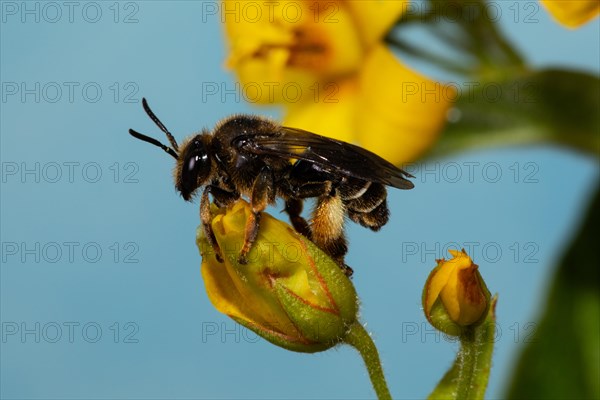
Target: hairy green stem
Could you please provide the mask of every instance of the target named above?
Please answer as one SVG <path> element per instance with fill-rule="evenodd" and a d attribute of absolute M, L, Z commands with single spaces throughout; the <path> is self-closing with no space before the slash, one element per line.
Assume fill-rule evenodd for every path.
<path fill-rule="evenodd" d="M 491 369 L 491 363 L 495 339 L 495 308 L 497 300 L 497 296 L 491 299 L 490 309 L 486 318 L 482 324 L 475 327 L 466 328 L 459 336 L 461 346 L 454 362 L 427 399 L 433 400 L 483 400 L 487 386 Z"/>
<path fill-rule="evenodd" d="M 476 371 L 476 367 L 478 360 L 478 353 L 473 330 L 467 330 L 461 337 L 461 344 L 459 356 L 459 366 L 457 390 L 457 398 L 464 399 L 477 399 L 473 392 L 473 380 L 475 377 Z"/>
<path fill-rule="evenodd" d="M 358 350 L 365 363 L 373 386 L 379 400 L 388 399 L 392 399 L 386 382 L 381 364 L 377 349 L 369 334 L 358 321 L 351 326 L 345 339 L 345 342 Z"/>
<path fill-rule="evenodd" d="M 460 337 L 461 347 L 457 357 L 458 373 L 457 385 L 456 389 L 457 399 L 474 400 L 483 400 L 487 386 L 490 373 L 495 331 L 495 322 L 493 317 L 479 326 L 467 329 Z M 494 311 L 496 299 L 494 299 L 492 305 L 492 316 Z"/>

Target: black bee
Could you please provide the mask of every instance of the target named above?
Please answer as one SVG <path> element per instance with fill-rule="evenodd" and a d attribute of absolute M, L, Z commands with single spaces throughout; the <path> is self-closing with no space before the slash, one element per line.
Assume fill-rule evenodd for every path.
<path fill-rule="evenodd" d="M 412 176 L 380 157 L 360 147 L 298 129 L 281 126 L 264 118 L 248 115 L 234 115 L 220 122 L 212 132 L 205 130 L 187 139 L 179 146 L 173 136 L 151 110 L 144 98 L 142 103 L 146 113 L 167 136 L 171 148 L 154 139 L 130 129 L 129 133 L 136 138 L 158 146 L 177 160 L 174 172 L 175 187 L 186 201 L 190 201 L 200 187 L 204 187 L 200 204 L 200 217 L 208 242 L 212 245 L 219 261 L 222 256 L 211 227 L 209 192 L 218 206 L 226 206 L 243 196 L 249 198 L 253 212 L 247 222 L 244 242 L 237 260 L 243 265 L 258 233 L 261 212 L 278 197 L 285 199 L 285 208 L 295 229 L 308 238 L 337 261 L 350 276 L 352 270 L 344 264 L 344 257 L 347 252 L 347 244 L 344 233 L 344 216 L 376 232 L 389 220 L 386 185 L 402 189 L 411 189 L 415 185 L 405 178 Z M 301 215 L 305 198 L 316 198 L 316 206 L 309 224 Z"/>

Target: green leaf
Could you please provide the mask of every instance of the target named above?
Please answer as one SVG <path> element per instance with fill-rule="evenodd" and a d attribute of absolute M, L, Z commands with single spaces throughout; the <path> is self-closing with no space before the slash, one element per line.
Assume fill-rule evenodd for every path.
<path fill-rule="evenodd" d="M 584 73 L 562 70 L 545 70 L 523 74 L 516 79 L 500 82 L 468 82 L 462 89 L 449 118 L 457 120 L 448 124 L 439 141 L 428 156 L 437 157 L 464 150 L 497 146 L 506 146 L 540 144 L 548 143 L 566 146 L 596 156 L 600 155 L 600 78 Z"/>
<path fill-rule="evenodd" d="M 495 309 L 497 301 L 497 295 L 491 301 L 487 317 L 483 323 L 465 332 L 459 337 L 461 344 L 460 349 L 453 364 L 440 381 L 428 398 L 438 400 L 479 400 L 484 398 L 491 368 L 491 364 L 495 338 Z"/>
<path fill-rule="evenodd" d="M 600 399 L 600 258 L 598 254 L 598 228 L 600 224 L 600 192 L 597 190 L 580 231 L 561 261 L 552 285 L 544 314 L 531 341 L 524 350 L 514 372 L 507 398 L 514 399 L 532 398 L 575 399 Z"/>

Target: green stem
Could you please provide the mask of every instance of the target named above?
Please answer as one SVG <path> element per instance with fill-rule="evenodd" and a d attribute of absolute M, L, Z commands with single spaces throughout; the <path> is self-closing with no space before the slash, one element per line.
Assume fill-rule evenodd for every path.
<path fill-rule="evenodd" d="M 488 19 L 484 18 L 484 22 L 487 26 L 490 34 L 493 38 L 495 43 L 502 52 L 505 57 L 509 60 L 512 65 L 523 69 L 527 67 L 525 59 L 523 57 L 514 46 L 512 46 L 510 42 L 501 32 L 498 24 L 495 23 Z M 485 10 L 485 5 L 483 5 L 483 10 Z"/>
<path fill-rule="evenodd" d="M 358 350 L 364 361 L 366 366 L 373 386 L 379 400 L 387 399 L 391 399 L 391 395 L 387 386 L 377 349 L 369 334 L 358 321 L 351 326 L 345 339 L 345 343 L 349 344 Z"/>
<path fill-rule="evenodd" d="M 452 72 L 468 76 L 481 77 L 492 80 L 509 75 L 523 72 L 528 70 L 525 60 L 502 33 L 498 25 L 487 15 L 487 5 L 485 0 L 477 0 L 466 3 L 462 1 L 430 0 L 431 10 L 421 13 L 411 13 L 403 15 L 396 23 L 395 28 L 410 24 L 428 27 L 430 32 L 452 49 L 460 54 L 459 62 L 422 50 L 419 44 L 411 45 L 397 38 L 398 30 L 389 30 L 385 41 L 402 52 L 429 62 Z M 461 18 L 455 19 L 457 10 Z"/>
<path fill-rule="evenodd" d="M 456 390 L 457 395 L 456 399 L 476 400 L 482 400 L 486 390 L 490 371 L 495 331 L 493 322 L 486 321 L 481 325 L 477 327 L 468 329 L 460 335 L 461 346 L 459 354 L 457 358 L 458 374 L 458 378 Z"/>
<path fill-rule="evenodd" d="M 478 397 L 473 395 L 472 391 L 473 385 L 473 379 L 475 376 L 478 355 L 474 332 L 471 330 L 467 330 L 461 337 L 461 346 L 459 356 L 459 365 L 457 388 L 457 398 L 464 399 L 475 399 Z"/>
<path fill-rule="evenodd" d="M 427 399 L 434 400 L 442 399 L 449 400 L 483 400 L 487 386 L 491 369 L 491 363 L 495 338 L 495 308 L 498 296 L 493 297 L 490 306 L 486 319 L 482 324 L 475 327 L 466 328 L 459 336 L 461 344 L 460 349 L 453 364 Z"/>
<path fill-rule="evenodd" d="M 384 40 L 389 45 L 410 55 L 427 61 L 431 63 L 442 67 L 449 71 L 462 75 L 469 76 L 474 74 L 475 70 L 467 67 L 460 63 L 457 63 L 445 58 L 424 50 L 416 46 L 413 46 L 404 41 L 388 35 Z"/>

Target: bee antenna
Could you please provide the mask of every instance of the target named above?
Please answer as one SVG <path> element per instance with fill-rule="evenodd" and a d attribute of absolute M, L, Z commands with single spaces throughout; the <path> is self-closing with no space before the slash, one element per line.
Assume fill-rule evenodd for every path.
<path fill-rule="evenodd" d="M 174 137 L 168 130 L 164 125 L 153 112 L 150 108 L 145 98 L 142 98 L 142 104 L 144 109 L 147 114 L 153 121 L 166 135 L 169 141 L 175 152 L 179 152 L 178 145 Z"/>
<path fill-rule="evenodd" d="M 176 159 L 178 159 L 178 156 L 176 151 L 175 151 L 171 148 L 166 146 L 157 140 L 155 139 L 142 134 L 132 129 L 129 129 L 129 134 L 138 139 L 152 144 L 163 149 L 163 150 Z"/>

